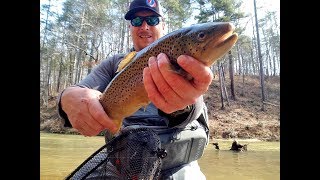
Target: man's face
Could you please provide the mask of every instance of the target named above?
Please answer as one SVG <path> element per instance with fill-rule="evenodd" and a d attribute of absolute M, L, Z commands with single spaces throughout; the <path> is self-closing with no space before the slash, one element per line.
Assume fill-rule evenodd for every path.
<path fill-rule="evenodd" d="M 137 51 L 139 51 L 153 42 L 163 36 L 164 24 L 161 20 L 161 16 L 160 18 L 159 16 L 160 20 L 159 24 L 155 26 L 151 26 L 146 23 L 146 21 L 143 21 L 142 25 L 138 27 L 132 26 L 130 22 L 130 30 L 133 42 L 134 48 Z M 142 16 L 144 17 L 149 16 L 156 15 L 156 14 L 150 11 L 141 11 L 136 13 L 135 12 L 135 16 Z"/>

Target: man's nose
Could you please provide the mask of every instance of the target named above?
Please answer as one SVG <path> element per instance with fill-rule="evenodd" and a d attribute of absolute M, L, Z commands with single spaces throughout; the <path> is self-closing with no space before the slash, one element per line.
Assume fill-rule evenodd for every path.
<path fill-rule="evenodd" d="M 140 29 L 142 29 L 149 30 L 149 26 L 145 20 L 144 20 L 141 26 L 140 25 Z"/>

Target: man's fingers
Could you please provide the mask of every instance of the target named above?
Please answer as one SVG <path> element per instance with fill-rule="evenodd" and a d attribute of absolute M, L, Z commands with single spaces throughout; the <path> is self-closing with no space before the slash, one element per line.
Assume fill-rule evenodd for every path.
<path fill-rule="evenodd" d="M 103 127 L 100 125 L 96 125 L 92 126 L 92 125 L 86 123 L 86 121 L 93 121 L 92 117 L 88 114 L 90 113 L 84 114 L 80 113 L 75 116 L 71 116 L 69 119 L 72 124 L 73 128 L 77 129 L 81 134 L 88 136 L 92 136 L 97 135 L 100 131 L 96 128 Z"/>
<path fill-rule="evenodd" d="M 212 72 L 210 68 L 206 66 L 202 63 L 195 59 L 189 56 L 183 55 L 182 55 L 178 57 L 177 61 L 179 65 L 193 77 L 193 84 L 195 88 L 202 92 L 206 92 L 208 88 L 208 85 L 212 82 L 213 76 Z"/>
<path fill-rule="evenodd" d="M 149 62 L 149 66 L 151 74 L 151 76 L 158 90 L 165 99 L 167 102 L 169 99 L 173 99 L 177 100 L 178 103 L 179 101 L 179 97 L 175 92 L 170 86 L 167 82 L 165 78 L 163 76 L 158 66 L 157 58 L 153 57 L 150 57 Z M 158 58 L 165 58 L 163 53 L 162 53 L 158 55 Z M 160 57 L 161 56 L 163 57 Z"/>
<path fill-rule="evenodd" d="M 158 60 L 158 65 L 162 75 L 171 88 L 179 97 L 179 101 L 183 100 L 189 102 L 183 102 L 186 103 L 191 104 L 195 102 L 195 98 L 193 98 L 199 95 L 199 94 L 195 89 L 195 87 L 191 84 L 189 80 L 188 80 L 180 74 L 179 73 L 172 70 L 171 69 L 170 63 L 168 59 L 164 57 L 160 54 Z"/>
<path fill-rule="evenodd" d="M 94 120 L 95 121 L 88 121 L 91 122 L 95 122 L 97 123 L 92 126 L 97 126 L 97 128 L 100 124 L 100 131 L 104 130 L 102 129 L 106 129 L 108 130 L 112 133 L 114 133 L 116 132 L 118 128 L 117 127 L 114 123 L 108 116 L 105 112 L 103 108 L 98 99 L 89 99 L 88 102 L 88 110 Z"/>
<path fill-rule="evenodd" d="M 86 122 L 92 122 L 93 119 L 91 117 L 90 121 L 88 118 L 87 121 L 81 121 L 78 126 L 80 127 L 76 128 L 80 131 L 80 133 L 86 136 L 94 136 L 98 134 L 101 130 L 102 126 L 100 125 L 95 125 L 97 124 L 93 125 L 93 126 Z"/>
<path fill-rule="evenodd" d="M 154 105 L 160 109 L 162 109 L 166 107 L 167 105 L 165 98 L 160 94 L 153 80 L 151 75 L 150 68 L 146 67 L 145 69 L 144 67 L 143 75 L 144 79 L 143 77 L 144 84 L 146 91 L 148 94 L 148 98 L 152 101 Z"/>

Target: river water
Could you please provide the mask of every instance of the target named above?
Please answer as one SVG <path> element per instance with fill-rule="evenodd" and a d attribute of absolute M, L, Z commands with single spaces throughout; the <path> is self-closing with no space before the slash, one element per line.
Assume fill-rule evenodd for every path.
<path fill-rule="evenodd" d="M 242 180 L 275 180 L 280 179 L 280 142 L 265 142 L 253 140 L 237 140 L 241 144 L 248 144 L 248 151 L 244 152 L 234 152 L 229 150 L 231 146 L 232 140 L 213 140 L 219 143 L 220 150 L 216 150 L 211 143 L 206 147 L 205 151 L 199 162 L 201 169 L 206 176 L 207 180 L 227 180 L 231 179 Z M 63 179 L 70 173 L 88 157 L 100 147 L 104 144 L 104 137 L 99 136 L 93 137 L 86 137 L 79 135 L 69 135 L 45 133 L 40 133 L 40 180 L 58 180 Z"/>

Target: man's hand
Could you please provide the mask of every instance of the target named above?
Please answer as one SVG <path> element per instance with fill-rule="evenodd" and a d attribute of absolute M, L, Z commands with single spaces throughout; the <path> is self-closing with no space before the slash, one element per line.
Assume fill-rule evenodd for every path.
<path fill-rule="evenodd" d="M 188 73 L 194 78 L 192 80 L 188 80 L 177 73 L 172 71 L 168 57 L 164 53 L 160 53 L 157 57 L 149 57 L 149 66 L 144 69 L 143 74 L 143 79 L 146 91 L 147 91 L 149 99 L 153 102 L 153 104 L 167 114 L 183 109 L 187 106 L 195 103 L 197 99 L 207 91 L 213 79 L 213 75 L 211 69 L 192 57 L 186 55 L 182 55 L 178 57 L 177 61 L 180 66 Z"/>
<path fill-rule="evenodd" d="M 110 118 L 108 117 L 99 101 L 100 92 L 96 90 L 86 88 L 74 87 L 68 87 L 63 93 L 61 97 L 61 104 L 62 108 L 67 115 L 70 122 L 73 128 L 77 129 L 80 133 L 86 136 L 93 136 L 99 134 L 102 130 L 107 129 L 110 133 L 115 133 L 117 129 L 116 126 Z"/>

